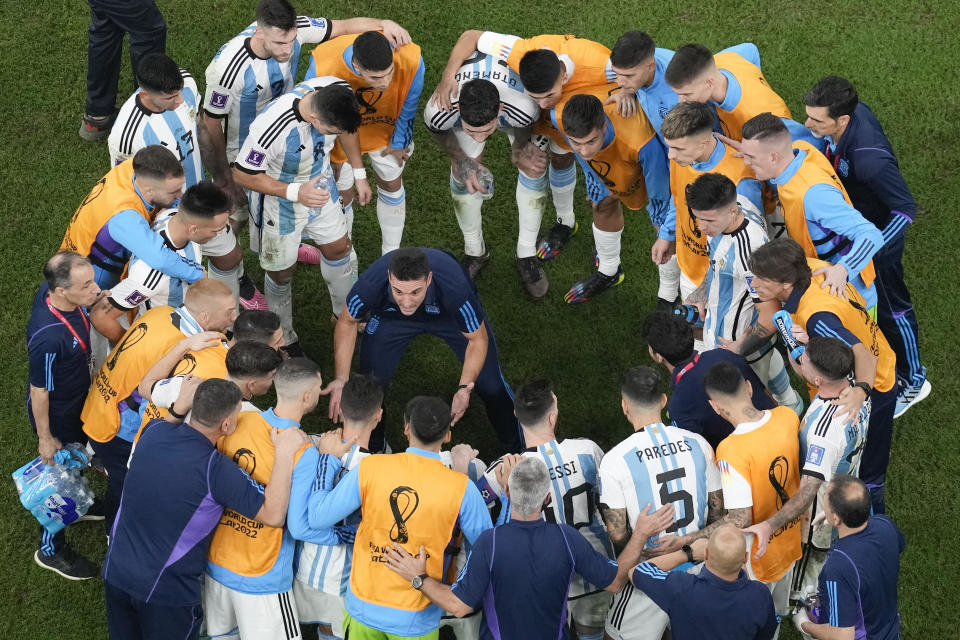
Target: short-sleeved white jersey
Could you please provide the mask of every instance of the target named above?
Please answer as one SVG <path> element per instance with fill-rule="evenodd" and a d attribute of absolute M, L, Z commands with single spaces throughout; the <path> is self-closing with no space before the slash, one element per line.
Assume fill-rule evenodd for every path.
<path fill-rule="evenodd" d="M 203 109 L 209 116 L 225 119 L 226 155 L 228 163 L 234 161 L 252 123 L 271 101 L 291 91 L 294 86 L 302 44 L 325 42 L 330 36 L 333 27 L 328 19 L 297 16 L 297 36 L 290 59 L 284 63 L 272 58 L 264 59 L 256 56 L 248 43 L 256 30 L 256 23 L 250 25 L 239 34 L 222 46 L 206 69 L 206 89 L 204 97 Z"/>
<path fill-rule="evenodd" d="M 459 90 L 467 82 L 476 79 L 489 80 L 497 89 L 500 96 L 501 111 L 498 117 L 498 129 L 503 130 L 531 127 L 539 116 L 540 110 L 535 101 L 524 93 L 524 88 L 519 75 L 508 66 L 504 58 L 476 52 L 464 62 L 455 75 Z M 433 132 L 447 131 L 461 128 L 461 123 L 457 100 L 453 104 L 454 108 L 448 111 L 439 108 L 433 101 L 429 101 L 424 110 L 424 119 L 428 128 Z"/>
<path fill-rule="evenodd" d="M 185 292 L 190 287 L 188 282 L 170 276 L 150 266 L 134 254 L 129 263 L 126 277 L 111 289 L 110 301 L 117 307 L 126 310 L 137 308 L 139 316 L 154 306 L 167 305 L 178 307 L 183 304 Z M 202 256 L 200 246 L 190 241 L 181 247 L 175 246 L 168 236 L 167 228 L 170 221 L 176 213 L 176 209 L 165 209 L 159 213 L 152 227 L 163 239 L 166 247 L 188 260 L 199 264 Z"/>
<path fill-rule="evenodd" d="M 299 547 L 297 564 L 296 579 L 316 589 L 335 596 L 345 597 L 348 588 L 352 561 L 353 544 L 319 545 L 309 542 L 300 542 Z M 349 471 L 358 465 L 362 459 L 372 454 L 355 445 L 341 459 L 342 466 L 336 479 L 337 482 Z M 360 523 L 360 514 L 359 510 L 344 520 L 345 524 L 355 525 Z"/>
<path fill-rule="evenodd" d="M 184 85 L 182 91 L 183 102 L 176 109 L 158 113 L 148 110 L 142 103 L 139 89 L 122 105 L 107 140 L 111 163 L 113 167 L 132 157 L 142 148 L 152 145 L 162 145 L 175 154 L 185 170 L 185 189 L 203 180 L 203 166 L 198 144 L 197 117 L 200 104 L 200 97 L 196 83 L 190 73 L 181 68 Z"/>
<path fill-rule="evenodd" d="M 804 415 L 800 432 L 800 442 L 803 459 L 801 473 L 822 480 L 811 516 L 814 520 L 822 513 L 826 489 L 833 476 L 840 473 L 858 476 L 862 451 L 866 441 L 872 401 L 868 398 L 856 415 L 845 415 L 837 417 L 839 407 L 832 404 L 832 399 L 826 399 L 816 395 Z M 813 542 L 820 548 L 829 548 L 833 528 L 824 523 L 814 529 Z"/>
<path fill-rule="evenodd" d="M 316 89 L 338 83 L 350 88 L 346 82 L 331 76 L 323 76 L 310 79 L 296 85 L 292 91 L 275 100 L 252 124 L 248 135 L 234 164 L 239 170 L 254 174 L 265 172 L 270 177 L 285 183 L 303 183 L 323 173 L 333 183 L 329 154 L 336 140 L 336 135 L 326 135 L 319 132 L 307 121 L 302 119 L 296 105 L 302 97 Z M 281 235 L 293 232 L 298 222 L 305 220 L 309 214 L 305 205 L 274 196 L 263 196 L 277 201 L 279 226 L 278 230 Z M 331 193 L 331 202 L 335 201 L 338 193 Z"/>
<path fill-rule="evenodd" d="M 733 341 L 741 337 L 756 321 L 757 314 L 755 303 L 759 301 L 750 284 L 753 276 L 749 268 L 749 259 L 753 252 L 768 241 L 764 220 L 758 215 L 743 208 L 744 222 L 733 232 L 720 234 L 709 239 L 709 267 L 706 275 L 707 291 L 706 316 L 704 322 L 703 339 L 708 349 L 718 347 L 718 337 Z"/>
<path fill-rule="evenodd" d="M 554 440 L 523 452 L 523 456 L 542 458 L 547 467 L 551 481 L 549 504 L 544 507 L 543 518 L 550 522 L 563 523 L 577 528 L 596 551 L 614 559 L 613 549 L 598 509 L 598 471 L 603 454 L 602 450 L 591 440 L 583 438 L 572 438 L 558 442 Z M 578 574 L 572 581 L 568 595 L 572 598 L 599 590 L 597 586 L 587 583 Z M 497 496 L 504 496 L 504 491 L 497 481 L 495 469 L 503 460 L 498 458 L 485 472 L 485 481 Z M 509 515 L 504 508 L 500 514 L 500 521 L 506 521 Z"/>
<path fill-rule="evenodd" d="M 626 509 L 628 523 L 635 523 L 643 507 L 649 503 L 652 511 L 666 504 L 674 504 L 674 524 L 665 530 L 669 534 L 687 535 L 703 528 L 707 523 L 709 493 L 721 490 L 720 476 L 715 464 L 713 449 L 702 436 L 677 427 L 656 423 L 632 434 L 609 451 L 604 457 L 600 467 L 600 502 L 612 509 Z"/>

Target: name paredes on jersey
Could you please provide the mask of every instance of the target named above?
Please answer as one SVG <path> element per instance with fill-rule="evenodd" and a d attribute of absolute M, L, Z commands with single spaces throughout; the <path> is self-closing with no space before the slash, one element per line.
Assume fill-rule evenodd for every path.
<path fill-rule="evenodd" d="M 635 453 L 639 461 L 643 462 L 668 457 L 679 453 L 692 451 L 688 442 L 684 439 L 641 449 L 637 449 Z"/>

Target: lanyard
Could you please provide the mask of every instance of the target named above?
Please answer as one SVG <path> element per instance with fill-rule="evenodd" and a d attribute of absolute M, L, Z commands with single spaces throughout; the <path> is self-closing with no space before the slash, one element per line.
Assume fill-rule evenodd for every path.
<path fill-rule="evenodd" d="M 49 310 L 69 331 L 87 356 L 88 360 L 90 356 L 87 345 L 67 319 L 50 302 L 49 295 L 45 300 Z M 82 309 L 80 309 L 80 314 L 89 336 L 89 323 Z"/>
<path fill-rule="evenodd" d="M 674 381 L 674 385 L 678 384 L 683 375 L 693 368 L 697 363 L 701 354 L 697 353 L 694 357 L 691 362 L 690 362 L 677 372 L 675 374 Z"/>

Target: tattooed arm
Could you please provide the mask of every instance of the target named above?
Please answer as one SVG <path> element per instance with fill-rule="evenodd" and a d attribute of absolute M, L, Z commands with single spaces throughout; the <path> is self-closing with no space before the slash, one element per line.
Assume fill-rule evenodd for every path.
<path fill-rule="evenodd" d="M 623 508 L 613 509 L 600 502 L 599 507 L 601 515 L 606 525 L 608 535 L 613 545 L 615 553 L 620 555 L 630 538 L 632 532 L 630 526 L 627 521 L 627 511 Z"/>

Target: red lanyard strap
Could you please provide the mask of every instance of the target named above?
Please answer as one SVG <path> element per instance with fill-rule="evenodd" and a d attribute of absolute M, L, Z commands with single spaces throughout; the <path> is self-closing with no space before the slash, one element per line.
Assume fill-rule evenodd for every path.
<path fill-rule="evenodd" d="M 88 354 L 88 349 L 87 345 L 63 314 L 51 304 L 49 296 L 47 296 L 46 303 L 50 312 L 67 328 L 84 352 Z M 81 307 L 77 307 L 80 309 L 80 314 L 86 329 L 89 335 L 89 322 Z"/>

